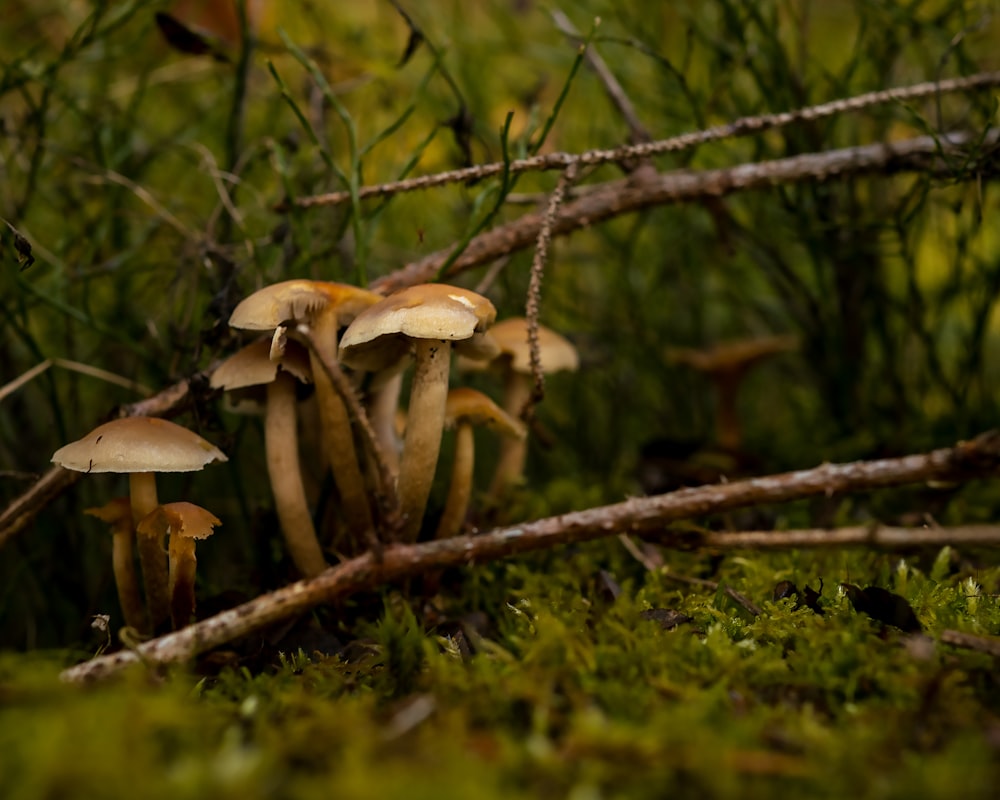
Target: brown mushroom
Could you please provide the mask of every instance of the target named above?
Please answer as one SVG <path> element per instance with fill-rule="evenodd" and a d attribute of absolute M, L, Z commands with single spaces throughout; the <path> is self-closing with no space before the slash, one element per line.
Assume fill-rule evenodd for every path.
<path fill-rule="evenodd" d="M 770 336 L 722 343 L 703 349 L 673 347 L 667 349 L 666 355 L 668 362 L 686 365 L 706 375 L 714 383 L 716 398 L 716 437 L 719 447 L 730 452 L 737 452 L 742 445 L 743 433 L 737 409 L 737 399 L 740 386 L 748 371 L 755 365 L 770 356 L 796 350 L 799 345 L 798 337 L 790 335 Z"/>
<path fill-rule="evenodd" d="M 135 553 L 135 533 L 129 497 L 119 497 L 110 501 L 103 506 L 85 509 L 84 513 L 93 516 L 110 525 L 112 534 L 112 564 L 118 597 L 125 625 L 139 632 L 146 630 L 146 615 L 134 561 Z"/>
<path fill-rule="evenodd" d="M 491 369 L 499 366 L 503 373 L 504 389 L 502 406 L 509 415 L 519 417 L 531 397 L 534 386 L 531 366 L 528 321 L 521 316 L 499 321 L 489 332 L 499 349 L 500 354 L 490 365 Z M 527 455 L 527 437 L 518 439 L 506 438 L 501 442 L 500 454 L 489 491 L 494 498 L 499 498 L 510 486 L 522 479 Z M 544 326 L 538 325 L 539 354 L 541 370 L 545 374 L 566 370 L 571 371 L 578 369 L 579 361 L 575 347 L 561 335 Z"/>
<path fill-rule="evenodd" d="M 189 624 L 195 612 L 195 578 L 197 561 L 195 551 L 195 540 L 208 538 L 213 532 L 214 527 L 221 524 L 220 520 L 204 508 L 184 501 L 159 505 L 138 523 L 136 529 L 140 536 L 157 539 L 168 536 L 170 616 L 173 629 L 177 630 Z"/>
<path fill-rule="evenodd" d="M 482 425 L 493 428 L 505 436 L 520 439 L 526 438 L 526 429 L 523 423 L 510 415 L 498 406 L 486 395 L 473 389 L 463 387 L 449 390 L 446 408 L 446 425 L 456 427 L 455 448 L 451 482 L 444 509 L 437 530 L 436 538 L 448 538 L 456 535 L 460 532 L 467 513 L 472 490 L 475 459 L 473 425 Z"/>
<path fill-rule="evenodd" d="M 479 339 L 495 318 L 496 311 L 489 300 L 469 290 L 442 284 L 426 284 L 404 289 L 361 313 L 343 334 L 340 348 L 341 360 L 352 367 L 375 372 L 397 362 L 412 348 L 415 356 L 415 372 L 412 380 L 407 423 L 398 477 L 398 493 L 403 522 L 401 537 L 404 541 L 415 541 L 419 533 L 438 458 L 444 421 L 452 343 Z"/>
<path fill-rule="evenodd" d="M 137 523 L 158 505 L 155 473 L 197 471 L 213 461 L 225 462 L 227 458 L 220 450 L 193 432 L 169 421 L 148 417 L 126 417 L 103 424 L 78 441 L 68 444 L 56 451 L 51 460 L 64 468 L 84 472 L 111 472 L 128 474 L 133 525 Z M 158 631 L 169 616 L 169 601 L 167 585 L 167 565 L 162 540 L 138 536 L 137 541 L 152 630 Z"/>
<path fill-rule="evenodd" d="M 318 353 L 309 350 L 319 410 L 324 454 L 331 467 L 348 526 L 357 535 L 373 529 L 372 511 L 354 443 L 349 417 L 344 403 L 320 362 L 325 358 L 336 364 L 338 326 L 350 322 L 358 313 L 382 299 L 380 295 L 346 284 L 295 279 L 266 287 L 245 298 L 235 309 L 229 321 L 231 326 L 242 329 L 274 331 L 290 322 L 308 325 Z M 275 347 L 276 352 L 281 350 L 280 344 Z"/>
<path fill-rule="evenodd" d="M 299 459 L 295 387 L 296 381 L 312 382 L 308 354 L 302 346 L 293 341 L 287 342 L 279 359 L 270 359 L 271 340 L 262 339 L 247 346 L 225 361 L 212 373 L 211 386 L 231 391 L 257 386 L 266 385 L 265 422 L 265 446 L 266 462 L 276 510 L 289 553 L 295 566 L 304 577 L 316 576 L 327 567 L 314 527 L 306 496 Z"/>

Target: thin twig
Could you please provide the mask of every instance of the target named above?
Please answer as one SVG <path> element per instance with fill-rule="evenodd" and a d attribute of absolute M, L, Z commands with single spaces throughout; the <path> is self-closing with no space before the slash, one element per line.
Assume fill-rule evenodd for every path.
<path fill-rule="evenodd" d="M 400 193 L 427 189 L 454 183 L 471 183 L 501 174 L 507 166 L 511 174 L 535 171 L 563 169 L 571 162 L 578 161 L 581 166 L 591 166 L 633 159 L 640 159 L 688 149 L 711 142 L 758 133 L 800 122 L 817 120 L 843 113 L 858 111 L 876 105 L 920 99 L 931 95 L 976 90 L 1000 85 L 1000 71 L 978 73 L 971 76 L 877 91 L 791 111 L 743 118 L 730 123 L 658 141 L 590 151 L 578 154 L 554 153 L 512 161 L 507 165 L 499 162 L 360 188 L 357 198 L 386 197 Z M 349 192 L 340 191 L 331 193 L 297 198 L 293 201 L 294 206 L 302 208 L 342 204 L 352 199 Z"/>
<path fill-rule="evenodd" d="M 49 359 L 46 359 L 41 362 L 20 375 L 0 388 L 0 401 L 17 391 L 21 387 L 51 367 L 53 362 Z"/>
<path fill-rule="evenodd" d="M 338 364 L 328 359 L 316 346 L 312 330 L 307 326 L 299 326 L 296 330 L 298 336 L 317 357 L 329 379 L 343 400 L 349 415 L 359 428 L 365 449 L 374 465 L 378 485 L 376 493 L 379 500 L 383 532 L 389 535 L 389 541 L 395 540 L 402 523 L 394 478 L 367 414 L 354 388 Z M 367 531 L 369 547 L 381 548 L 381 541 L 374 531 Z"/>
<path fill-rule="evenodd" d="M 630 499 L 619 504 L 579 511 L 499 529 L 481 535 L 457 537 L 413 545 L 394 545 L 385 549 L 378 560 L 369 552 L 323 572 L 315 578 L 299 581 L 166 636 L 146 642 L 135 649 L 96 658 L 65 671 L 62 676 L 68 682 L 86 682 L 108 677 L 141 660 L 152 664 L 184 662 L 208 650 L 325 603 L 399 579 L 450 566 L 469 565 L 571 543 L 579 543 L 624 532 L 639 533 L 660 528 L 671 521 L 753 505 L 790 501 L 816 495 L 869 490 L 932 480 L 964 480 L 1000 472 L 1000 432 L 993 431 L 949 448 L 899 458 L 841 464 L 717 485 L 685 489 L 664 495 Z"/>
<path fill-rule="evenodd" d="M 577 166 L 572 162 L 562 173 L 549 201 L 538 235 L 531 268 L 527 293 L 525 315 L 527 324 L 530 364 L 534 385 L 532 393 L 524 407 L 520 411 L 520 417 L 527 423 L 531 423 L 537 404 L 544 398 L 544 378 L 541 363 L 538 334 L 539 316 L 542 280 L 548 256 L 553 224 L 566 192 L 577 176 Z"/>
<path fill-rule="evenodd" d="M 833 179 L 870 174 L 888 174 L 918 171 L 927 175 L 952 176 L 954 171 L 953 164 L 944 156 L 953 156 L 963 164 L 963 175 L 992 168 L 995 157 L 989 152 L 1000 139 L 1000 129 L 991 129 L 984 138 L 978 134 L 954 133 L 808 154 L 762 162 L 754 162 L 723 169 L 700 171 L 677 171 L 662 173 L 639 170 L 631 178 L 606 182 L 560 208 L 552 228 L 552 236 L 562 236 L 617 216 L 650 207 L 724 196 L 736 192 L 809 181 L 821 182 Z M 471 240 L 443 277 L 448 277 L 533 245 L 544 222 L 545 212 L 539 211 L 484 232 Z M 370 288 L 385 294 L 432 279 L 449 259 L 452 247 L 431 254 L 373 282 Z M 982 156 L 974 157 L 962 151 L 964 146 L 981 144 Z"/>

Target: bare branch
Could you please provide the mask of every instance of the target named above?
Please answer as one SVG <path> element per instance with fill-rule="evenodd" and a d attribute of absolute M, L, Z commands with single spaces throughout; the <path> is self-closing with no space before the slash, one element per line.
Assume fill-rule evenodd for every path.
<path fill-rule="evenodd" d="M 653 142 L 643 142 L 611 149 L 593 150 L 578 154 L 554 153 L 511 161 L 508 166 L 498 162 L 361 188 L 358 192 L 359 199 L 391 196 L 399 193 L 427 189 L 454 183 L 469 183 L 500 175 L 507 167 L 512 175 L 530 171 L 561 170 L 574 160 L 583 167 L 645 158 L 684 150 L 715 141 L 754 134 L 804 121 L 813 121 L 882 104 L 920 99 L 931 95 L 976 90 L 1000 85 L 1000 71 L 979 73 L 965 77 L 877 91 L 791 111 L 743 118 L 730 123 Z M 342 204 L 351 200 L 350 192 L 340 191 L 316 196 L 295 198 L 293 205 L 302 208 Z"/>
<path fill-rule="evenodd" d="M 184 662 L 208 650 L 325 603 L 391 581 L 450 566 L 463 566 L 571 543 L 583 542 L 624 532 L 639 533 L 656 530 L 671 521 L 765 503 L 785 502 L 810 496 L 868 490 L 934 480 L 961 480 L 1000 472 L 1000 432 L 993 431 L 950 448 L 900 458 L 835 465 L 827 464 L 811 469 L 724 484 L 685 489 L 664 495 L 630 499 L 621 503 L 528 522 L 475 536 L 464 536 L 413 545 L 394 545 L 383 550 L 380 560 L 368 553 L 327 570 L 315 578 L 299 581 L 183 629 L 128 650 L 90 660 L 65 671 L 61 676 L 68 682 L 85 682 L 106 678 L 135 663 L 158 664 Z"/>

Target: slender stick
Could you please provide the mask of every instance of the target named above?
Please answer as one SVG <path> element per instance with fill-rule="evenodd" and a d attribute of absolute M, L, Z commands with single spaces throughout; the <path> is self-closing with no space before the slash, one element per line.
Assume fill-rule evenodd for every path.
<path fill-rule="evenodd" d="M 990 432 L 956 446 L 895 459 L 822 465 L 816 468 L 723 484 L 692 488 L 538 520 L 474 536 L 462 536 L 415 545 L 394 545 L 374 557 L 370 552 L 329 569 L 316 578 L 300 581 L 168 635 L 145 643 L 136 648 L 96 658 L 62 672 L 64 681 L 85 682 L 106 678 L 135 663 L 177 663 L 319 605 L 390 581 L 449 566 L 469 565 L 570 543 L 583 542 L 624 532 L 639 533 L 659 529 L 671 521 L 765 503 L 785 502 L 815 495 L 869 490 L 932 480 L 961 480 L 1000 473 L 1000 432 Z"/>
<path fill-rule="evenodd" d="M 988 88 L 1000 84 L 1000 71 L 979 73 L 965 77 L 877 91 L 791 111 L 743 118 L 730 123 L 661 140 L 607 149 L 586 151 L 580 154 L 554 153 L 516 160 L 506 164 L 498 162 L 373 186 L 361 187 L 357 193 L 358 199 L 389 196 L 399 193 L 432 188 L 449 184 L 475 182 L 504 173 L 515 174 L 532 171 L 564 169 L 571 162 L 578 161 L 581 166 L 594 166 L 607 163 L 638 159 L 685 150 L 711 142 L 754 134 L 800 122 L 820 120 L 838 114 L 860 110 L 876 105 L 917 99 L 932 95 Z M 346 203 L 353 198 L 349 191 L 338 192 L 294 199 L 293 205 L 302 208 Z"/>

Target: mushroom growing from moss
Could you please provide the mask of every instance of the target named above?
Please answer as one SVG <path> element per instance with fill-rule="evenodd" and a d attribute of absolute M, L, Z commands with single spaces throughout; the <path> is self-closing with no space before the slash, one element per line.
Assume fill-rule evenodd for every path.
<path fill-rule="evenodd" d="M 449 538 L 459 533 L 465 520 L 472 491 L 475 457 L 473 425 L 481 425 L 492 428 L 507 437 L 523 440 L 526 436 L 526 429 L 523 423 L 510 415 L 498 406 L 486 395 L 473 389 L 463 387 L 449 390 L 446 407 L 446 425 L 456 427 L 455 448 L 452 475 L 446 502 L 437 530 L 436 538 Z"/>
<path fill-rule="evenodd" d="M 310 328 L 312 341 L 318 352 L 309 351 L 319 411 L 324 454 L 331 467 L 348 526 L 356 535 L 373 528 L 372 510 L 359 463 L 348 414 L 344 403 L 322 366 L 323 358 L 336 364 L 338 327 L 353 320 L 358 313 L 382 299 L 380 295 L 346 284 L 298 279 L 293 279 L 268 286 L 252 294 L 238 304 L 228 323 L 234 328 L 273 331 L 289 323 L 304 324 Z"/>
<path fill-rule="evenodd" d="M 136 525 L 138 536 L 161 540 L 168 536 L 170 617 L 173 629 L 177 630 L 189 624 L 195 612 L 195 578 L 197 561 L 195 551 L 196 540 L 205 539 L 213 533 L 214 527 L 221 524 L 220 520 L 204 508 L 184 501 L 159 505 Z"/>
<path fill-rule="evenodd" d="M 469 290 L 443 284 L 425 284 L 401 290 L 361 313 L 343 334 L 340 348 L 341 360 L 351 367 L 376 372 L 398 362 L 412 349 L 415 361 L 398 482 L 398 494 L 403 521 L 401 539 L 412 542 L 417 538 L 436 468 L 444 422 L 452 343 L 469 342 L 478 349 L 483 333 L 495 319 L 496 310 L 489 300 Z"/>
<path fill-rule="evenodd" d="M 82 438 L 59 449 L 52 457 L 52 462 L 71 470 L 96 473 L 107 472 L 128 474 L 133 525 L 137 523 L 158 505 L 155 472 L 195 472 L 214 461 L 224 462 L 228 459 L 218 448 L 188 429 L 163 419 L 147 417 L 126 417 L 103 424 Z M 167 564 L 162 541 L 141 536 L 137 541 L 152 630 L 159 631 L 169 617 L 169 600 L 167 584 Z"/>
<path fill-rule="evenodd" d="M 123 615 L 125 625 L 139 632 L 146 629 L 146 616 L 134 561 L 135 553 L 135 533 L 130 502 L 128 497 L 119 497 L 111 500 L 103 506 L 85 509 L 84 513 L 93 516 L 110 525 L 112 536 L 112 565 L 119 602 Z"/>
<path fill-rule="evenodd" d="M 489 332 L 499 349 L 500 355 L 490 363 L 490 368 L 499 368 L 502 372 L 504 385 L 502 407 L 509 414 L 518 418 L 531 397 L 534 386 L 531 366 L 528 321 L 522 317 L 513 317 L 498 322 Z M 527 437 L 519 438 L 504 438 L 501 444 L 500 455 L 489 490 L 493 498 L 498 498 L 512 485 L 522 480 L 527 454 Z M 538 325 L 538 338 L 540 365 L 543 375 L 561 371 L 577 371 L 579 364 L 578 354 L 574 346 L 561 335 L 542 325 Z M 475 368 L 475 364 L 465 363 L 466 367 Z"/>
<path fill-rule="evenodd" d="M 713 382 L 716 397 L 715 414 L 716 439 L 719 446 L 729 452 L 738 452 L 742 446 L 743 432 L 737 409 L 737 402 L 740 386 L 751 368 L 768 357 L 798 349 L 799 341 L 796 336 L 789 335 L 771 336 L 720 343 L 704 349 L 673 347 L 667 349 L 666 355 L 668 362 L 686 365 L 706 375 Z"/>

